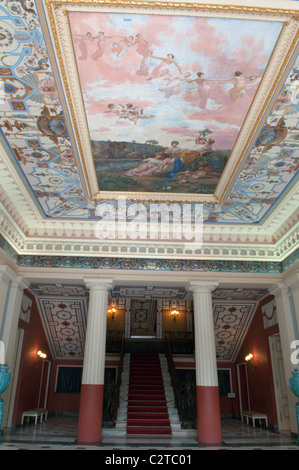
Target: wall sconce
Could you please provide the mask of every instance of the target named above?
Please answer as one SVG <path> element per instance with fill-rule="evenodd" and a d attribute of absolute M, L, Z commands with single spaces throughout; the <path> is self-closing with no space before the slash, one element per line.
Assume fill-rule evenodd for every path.
<path fill-rule="evenodd" d="M 116 312 L 116 309 L 113 307 L 109 307 L 107 311 L 108 315 L 111 315 L 111 319 L 114 320 Z"/>
<path fill-rule="evenodd" d="M 47 358 L 47 355 L 40 350 L 36 353 L 36 357 L 34 361 L 34 364 L 37 365 L 41 362 L 40 361 Z"/>
<path fill-rule="evenodd" d="M 248 363 L 252 365 L 253 365 L 253 354 L 251 353 L 249 353 L 245 358 L 246 363 Z"/>
<path fill-rule="evenodd" d="M 178 317 L 179 313 L 179 311 L 175 309 L 171 311 L 171 314 L 174 322 L 175 322 L 177 317 Z"/>
<path fill-rule="evenodd" d="M 41 351 L 40 350 L 37 352 L 37 356 L 39 356 L 39 358 L 44 359 L 48 356 L 47 355 Z"/>

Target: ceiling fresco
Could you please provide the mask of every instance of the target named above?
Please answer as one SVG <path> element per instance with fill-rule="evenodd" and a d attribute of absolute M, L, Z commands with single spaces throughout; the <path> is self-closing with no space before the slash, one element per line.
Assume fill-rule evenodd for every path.
<path fill-rule="evenodd" d="M 246 224 L 259 224 L 294 185 L 298 171 L 299 119 L 298 108 L 299 64 L 294 33 L 298 26 L 290 21 L 291 15 L 240 18 L 214 18 L 212 13 L 191 15 L 143 14 L 89 13 L 90 5 L 84 5 L 84 11 L 72 10 L 72 2 L 58 2 L 55 6 L 56 13 L 65 8 L 64 20 L 69 28 L 63 39 L 77 69 L 78 88 L 74 93 L 82 102 L 89 143 L 82 145 L 69 95 L 62 92 L 74 75 L 68 72 L 68 61 L 63 59 L 64 49 L 60 50 L 59 21 L 51 23 L 55 40 L 50 42 L 40 19 L 44 9 L 51 13 L 52 2 L 5 0 L 0 3 L 1 22 L 0 41 L 1 63 L 0 138 L 7 151 L 9 162 L 14 164 L 43 219 L 56 220 L 96 220 L 96 206 L 103 201 L 107 189 L 112 205 L 119 194 L 154 194 L 159 198 L 171 193 L 176 201 L 195 196 L 210 196 L 215 198 L 204 203 L 203 214 L 205 223 Z M 247 156 L 248 146 L 238 150 L 237 167 L 229 165 L 244 128 L 244 124 L 268 77 L 277 48 L 283 47 L 284 60 L 279 62 L 280 74 L 276 69 L 272 90 L 277 98 L 271 103 L 266 99 L 256 109 L 262 119 L 255 123 L 256 135 Z M 99 193 L 90 191 L 90 174 L 98 185 Z M 225 188 L 221 200 L 216 196 L 221 180 Z M 84 151 L 90 151 L 94 161 L 86 163 Z M 63 72 L 57 75 L 56 62 Z"/>
<path fill-rule="evenodd" d="M 69 12 L 69 17 L 95 163 L 100 191 L 196 193 L 213 194 L 232 149 L 282 28 L 282 23 L 226 19 L 174 16 Z"/>

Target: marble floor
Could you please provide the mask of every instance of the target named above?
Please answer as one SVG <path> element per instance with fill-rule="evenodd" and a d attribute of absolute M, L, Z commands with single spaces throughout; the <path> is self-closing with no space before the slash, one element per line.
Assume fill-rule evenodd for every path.
<path fill-rule="evenodd" d="M 36 425 L 32 422 L 3 431 L 0 446 L 0 450 L 92 450 L 117 451 L 129 451 L 133 452 L 141 450 L 154 451 L 172 451 L 177 450 L 183 452 L 202 450 L 299 450 L 299 445 L 296 445 L 296 438 L 291 437 L 290 433 L 278 433 L 259 427 L 254 428 L 236 419 L 222 420 L 222 445 L 217 447 L 199 446 L 194 431 L 188 431 L 188 436 L 177 437 L 159 436 L 143 437 L 123 436 L 119 435 L 112 429 L 103 429 L 102 441 L 100 445 L 80 445 L 76 442 L 78 421 L 77 417 L 50 417 L 47 421 Z"/>

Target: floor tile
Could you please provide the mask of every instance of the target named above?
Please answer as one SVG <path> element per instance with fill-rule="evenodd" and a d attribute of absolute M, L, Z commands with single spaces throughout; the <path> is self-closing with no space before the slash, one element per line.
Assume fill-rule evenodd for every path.
<path fill-rule="evenodd" d="M 82 450 L 98 450 L 119 452 L 120 451 L 166 451 L 179 450 L 183 451 L 212 450 L 299 450 L 299 445 L 295 445 L 297 440 L 288 433 L 278 433 L 262 428 L 249 426 L 236 419 L 222 421 L 222 445 L 214 447 L 208 446 L 199 446 L 196 437 L 196 431 L 189 432 L 188 437 L 158 436 L 118 436 L 114 435 L 113 429 L 103 429 L 101 445 L 80 445 L 76 443 L 78 423 L 78 417 L 50 416 L 47 421 L 36 425 L 30 423 L 3 431 L 2 441 L 0 445 L 0 450 Z"/>

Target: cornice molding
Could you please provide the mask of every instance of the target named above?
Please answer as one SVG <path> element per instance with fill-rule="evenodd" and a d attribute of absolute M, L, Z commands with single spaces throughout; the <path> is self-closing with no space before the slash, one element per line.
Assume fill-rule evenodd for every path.
<path fill-rule="evenodd" d="M 71 223 L 67 237 L 65 229 L 56 226 L 50 229 L 46 237 L 26 237 L 12 221 L 6 212 L 0 210 L 0 233 L 18 255 L 79 256 L 93 257 L 98 256 L 112 257 L 121 256 L 144 259 L 150 257 L 158 259 L 223 260 L 233 260 L 237 261 L 244 260 L 281 262 L 296 250 L 298 246 L 299 232 L 299 222 L 280 240 L 276 243 L 269 241 L 265 244 L 265 239 L 259 241 L 257 236 L 247 237 L 246 244 L 237 233 L 234 243 L 230 234 L 209 235 L 210 242 L 206 236 L 201 249 L 180 243 L 171 241 L 131 240 L 99 240 L 94 237 L 94 227 L 91 223 L 86 229 L 80 224 Z M 60 229 L 64 237 L 59 236 Z M 78 232 L 81 236 L 77 238 Z"/>

